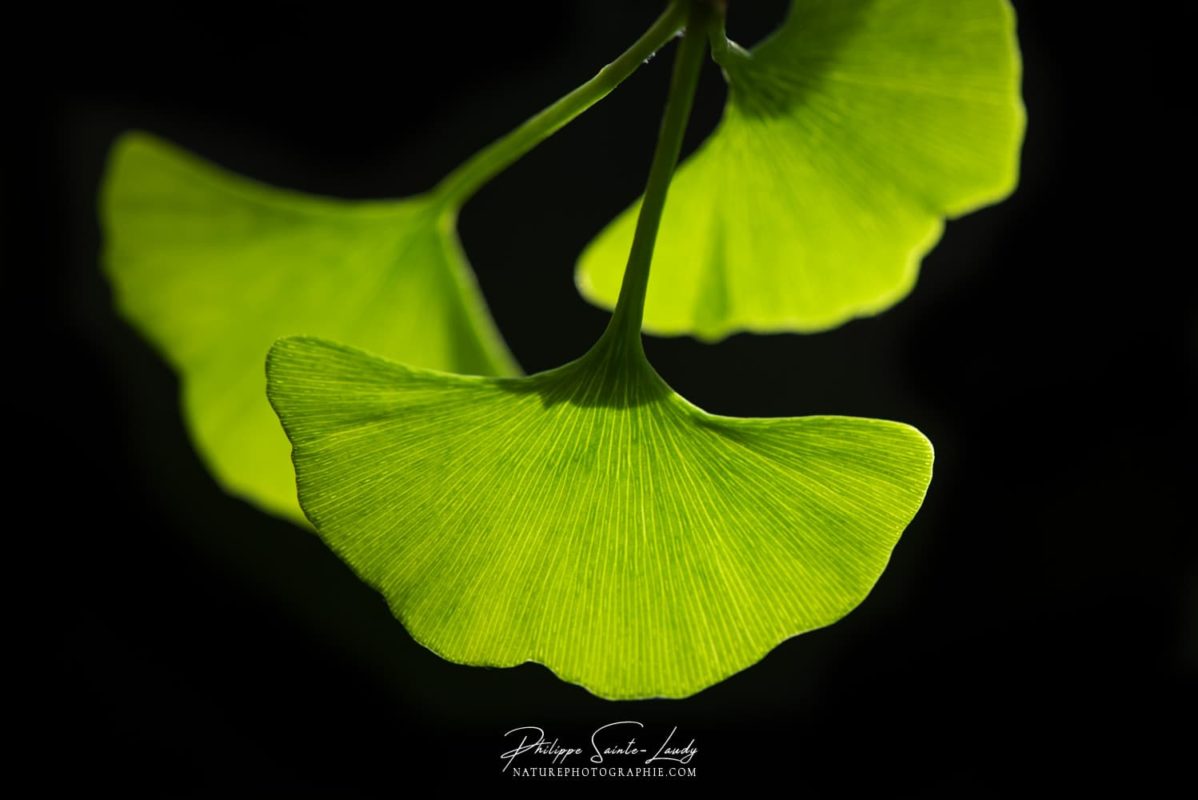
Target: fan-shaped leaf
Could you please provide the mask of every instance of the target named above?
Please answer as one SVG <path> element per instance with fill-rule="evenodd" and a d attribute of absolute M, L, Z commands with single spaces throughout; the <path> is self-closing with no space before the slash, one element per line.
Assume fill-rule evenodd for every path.
<path fill-rule="evenodd" d="M 606 336 L 589 354 L 565 366 L 525 378 L 467 377 L 405 367 L 338 345 L 306 338 L 286 338 L 271 348 L 268 392 L 293 444 L 301 504 L 323 538 L 384 596 L 415 638 L 448 660 L 504 667 L 533 660 L 604 698 L 682 697 L 753 664 L 789 636 L 832 623 L 860 603 L 879 577 L 899 536 L 920 506 L 931 475 L 932 446 L 916 429 L 899 423 L 846 417 L 735 419 L 707 414 L 673 393 L 638 352 L 630 355 Z"/>
<path fill-rule="evenodd" d="M 493 375 L 517 373 L 517 367 L 494 327 L 456 237 L 453 211 L 422 197 L 396 201 L 353 202 L 321 198 L 269 187 L 227 172 L 148 135 L 136 132 L 123 137 L 114 148 L 101 202 L 106 239 L 104 262 L 122 314 L 159 348 L 180 374 L 186 420 L 198 449 L 217 478 L 233 492 L 275 513 L 301 520 L 286 439 L 264 395 L 263 359 L 272 342 L 284 335 L 311 334 L 347 340 L 406 362 L 449 371 Z"/>
<path fill-rule="evenodd" d="M 646 332 L 717 339 L 735 331 L 812 331 L 835 326 L 852 317 L 880 312 L 905 296 L 915 281 L 920 259 L 940 238 L 943 217 L 959 215 L 1008 195 L 1016 183 L 1025 116 L 1019 94 L 1020 66 L 1012 10 L 1006 0 L 795 0 L 785 24 L 750 54 L 732 48 L 721 60 L 730 86 L 728 104 L 718 129 L 678 171 L 662 221 L 645 310 Z M 615 304 L 639 204 L 622 213 L 583 253 L 576 278 L 587 299 L 609 308 Z"/>

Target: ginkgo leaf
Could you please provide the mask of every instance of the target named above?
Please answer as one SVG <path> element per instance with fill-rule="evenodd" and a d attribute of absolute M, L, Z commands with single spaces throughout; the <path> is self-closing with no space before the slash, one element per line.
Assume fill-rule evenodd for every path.
<path fill-rule="evenodd" d="M 582 359 L 526 378 L 469 377 L 406 367 L 343 346 L 309 338 L 286 338 L 270 349 L 268 394 L 292 442 L 301 505 L 324 540 L 387 600 L 414 638 L 449 661 L 505 667 L 533 660 L 604 698 L 686 697 L 754 663 L 786 638 L 832 623 L 860 603 L 880 576 L 902 531 L 921 505 L 931 474 L 932 446 L 915 428 L 895 422 L 835 416 L 739 420 L 706 413 L 675 394 L 625 338 L 606 337 Z"/>
<path fill-rule="evenodd" d="M 490 375 L 517 374 L 518 368 L 495 329 L 457 239 L 453 210 L 427 196 L 397 201 L 354 202 L 321 198 L 274 188 L 231 174 L 144 133 L 124 135 L 114 147 L 102 196 L 102 211 L 106 240 L 104 262 L 121 313 L 155 344 L 179 373 L 186 419 L 198 450 L 224 487 L 272 512 L 301 520 L 286 439 L 265 397 L 262 364 L 269 346 L 282 335 L 306 334 L 336 337 L 413 364 L 450 371 Z"/>
<path fill-rule="evenodd" d="M 750 53 L 731 46 L 720 58 L 730 89 L 724 115 L 715 132 L 678 171 L 662 221 L 645 310 L 646 332 L 717 339 L 736 331 L 816 331 L 886 309 L 911 291 L 922 256 L 940 239 L 944 220 L 1006 197 L 1016 186 L 1025 117 L 1019 90 L 1021 67 L 1012 8 L 1006 0 L 794 0 L 784 26 Z M 609 308 L 615 303 L 640 203 L 625 211 L 584 251 L 576 279 L 584 297 Z"/>

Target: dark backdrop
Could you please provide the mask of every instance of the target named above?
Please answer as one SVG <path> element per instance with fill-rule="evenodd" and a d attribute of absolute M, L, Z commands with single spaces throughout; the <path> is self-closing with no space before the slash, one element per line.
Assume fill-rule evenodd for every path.
<path fill-rule="evenodd" d="M 16 613 L 40 634 L 22 659 L 38 672 L 35 726 L 24 730 L 45 781 L 168 795 L 319 788 L 342 794 L 398 797 L 426 776 L 441 784 L 496 784 L 504 730 L 534 723 L 565 739 L 583 739 L 595 725 L 627 718 L 696 738 L 698 781 L 730 785 L 771 776 L 803 796 L 854 789 L 1015 789 L 1123 775 L 1152 778 L 1192 760 L 1198 597 L 1192 537 L 1196 325 L 1191 253 L 1173 249 L 1169 234 L 1185 227 L 1181 205 L 1165 202 L 1191 146 L 1164 81 L 1176 70 L 1159 13 L 1123 6 L 1117 17 L 1054 3 L 1018 3 L 1029 120 L 1021 186 L 1012 200 L 949 224 L 910 298 L 888 313 L 815 336 L 736 336 L 714 347 L 684 339 L 648 341 L 650 359 L 684 396 L 713 412 L 742 415 L 854 414 L 913 422 L 937 447 L 932 490 L 872 596 L 840 624 L 785 642 L 761 663 L 686 701 L 606 703 L 532 665 L 494 671 L 447 664 L 412 641 L 378 598 L 313 537 L 223 495 L 192 452 L 177 412 L 175 377 L 116 315 L 96 262 L 95 194 L 108 145 L 122 129 L 144 127 L 246 175 L 310 192 L 349 197 L 396 197 L 425 189 L 467 155 L 583 80 L 635 38 L 657 12 L 654 2 L 548 4 L 271 3 L 112 4 L 18 16 L 8 26 L 6 147 L 4 295 L 11 303 L 6 401 L 17 403 L 12 434 L 31 442 L 8 489 L 7 536 L 34 554 L 8 559 L 10 577 L 31 579 Z M 640 190 L 652 149 L 671 58 L 658 57 L 606 100 L 482 191 L 462 214 L 462 236 L 499 326 L 528 372 L 578 356 L 601 331 L 607 315 L 580 300 L 572 287 L 572 261 L 591 235 Z M 782 17 L 783 2 L 734 3 L 731 35 L 750 44 Z M 724 93 L 716 70 L 707 70 L 688 147 L 712 128 Z"/>

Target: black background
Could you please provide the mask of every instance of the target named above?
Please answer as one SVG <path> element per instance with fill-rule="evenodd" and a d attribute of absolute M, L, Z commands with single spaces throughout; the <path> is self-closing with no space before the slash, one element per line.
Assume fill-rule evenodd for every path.
<path fill-rule="evenodd" d="M 685 397 L 715 413 L 768 416 L 831 412 L 907 420 L 936 444 L 936 471 L 928 498 L 871 597 L 840 624 L 785 642 L 761 663 L 686 701 L 607 703 L 533 665 L 494 671 L 447 664 L 412 641 L 383 604 L 315 538 L 221 494 L 191 450 L 177 411 L 175 377 L 114 312 L 96 261 L 99 239 L 93 204 L 108 145 L 122 129 L 144 127 L 248 176 L 311 192 L 349 197 L 395 197 L 424 190 L 469 154 L 589 76 L 642 32 L 657 5 L 628 1 L 565 4 L 178 4 L 105 6 L 16 17 L 8 27 L 6 144 L 4 272 L 14 437 L 34 445 L 11 457 L 7 520 L 10 584 L 29 579 L 14 613 L 40 634 L 20 658 L 37 672 L 35 723 L 22 731 L 44 783 L 163 795 L 316 789 L 339 795 L 401 796 L 427 777 L 444 786 L 506 783 L 498 757 L 507 728 L 534 723 L 569 741 L 615 719 L 643 720 L 654 737 L 675 725 L 700 748 L 697 782 L 728 785 L 774 777 L 808 797 L 860 788 L 963 791 L 1164 776 L 1191 762 L 1198 619 L 1193 514 L 1196 320 L 1190 251 L 1173 249 L 1186 215 L 1164 192 L 1184 185 L 1180 97 L 1165 85 L 1181 57 L 1157 33 L 1171 26 L 1156 10 L 1068 13 L 1055 3 L 1018 3 L 1029 121 L 1020 190 L 1007 202 L 949 224 L 910 298 L 888 313 L 815 336 L 734 337 L 714 347 L 684 339 L 647 341 L 651 361 Z M 461 234 L 498 324 L 527 372 L 554 366 L 581 353 L 601 331 L 607 314 L 585 304 L 572 288 L 572 264 L 583 243 L 642 188 L 671 62 L 666 54 L 482 191 L 463 211 Z M 748 45 L 782 18 L 783 2 L 732 3 L 730 34 Z M 687 147 L 711 130 L 724 97 L 715 68 L 705 76 Z"/>

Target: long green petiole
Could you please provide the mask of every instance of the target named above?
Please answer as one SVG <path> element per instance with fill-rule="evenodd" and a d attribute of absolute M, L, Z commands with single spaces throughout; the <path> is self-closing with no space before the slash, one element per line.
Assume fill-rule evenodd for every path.
<path fill-rule="evenodd" d="M 713 19 L 713 13 L 704 0 L 696 0 L 691 5 L 686 31 L 676 57 L 669 93 L 625 271 L 616 307 L 603 338 L 615 337 L 616 342 L 633 343 L 635 349 L 643 352 L 640 333 L 653 250 L 673 173 L 677 164 L 707 46 L 708 29 Z"/>
<path fill-rule="evenodd" d="M 686 22 L 688 3 L 683 0 L 672 0 L 667 9 L 633 45 L 589 80 L 473 156 L 443 179 L 431 192 L 449 208 L 458 208 L 492 178 L 608 94 L 681 30 Z"/>

